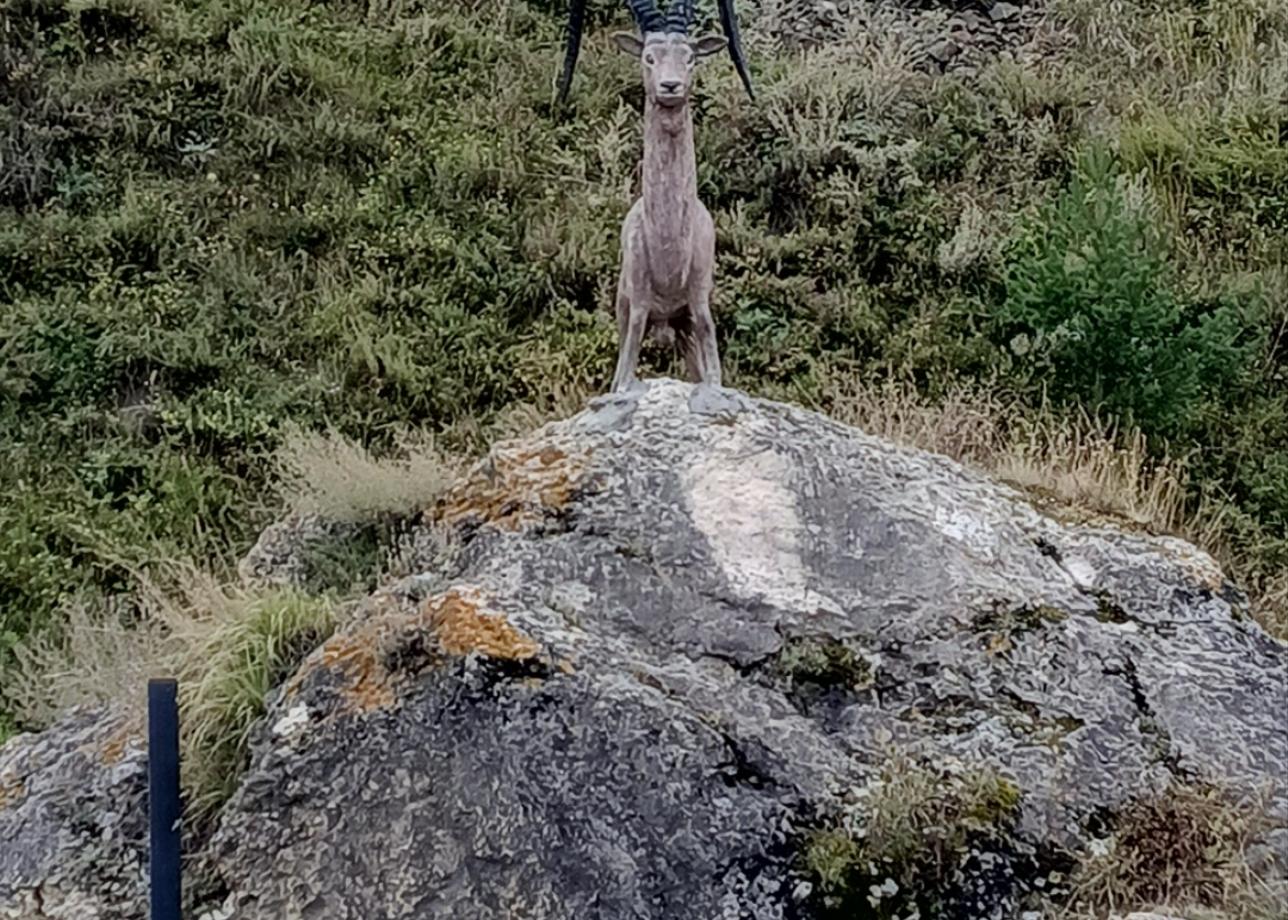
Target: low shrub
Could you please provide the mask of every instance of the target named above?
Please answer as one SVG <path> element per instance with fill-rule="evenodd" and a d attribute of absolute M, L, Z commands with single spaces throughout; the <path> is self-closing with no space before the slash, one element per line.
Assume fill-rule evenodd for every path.
<path fill-rule="evenodd" d="M 1153 434 L 1172 436 L 1191 432 L 1204 405 L 1249 374 L 1259 354 L 1250 342 L 1238 312 L 1230 303 L 1189 303 L 1178 288 L 1165 243 L 1139 193 L 1130 193 L 1108 152 L 1089 148 L 1068 188 L 1024 226 L 1012 244 L 1005 276 L 1006 295 L 997 312 L 998 327 L 1011 352 L 1016 375 L 1030 389 L 1044 389 L 1052 398 L 1120 418 Z"/>

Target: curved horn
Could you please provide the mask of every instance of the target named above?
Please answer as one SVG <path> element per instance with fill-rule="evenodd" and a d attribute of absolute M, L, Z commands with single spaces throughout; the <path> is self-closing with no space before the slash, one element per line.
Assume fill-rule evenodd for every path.
<path fill-rule="evenodd" d="M 626 0 L 627 5 L 636 21 L 642 35 L 651 32 L 661 32 L 666 30 L 666 20 L 657 9 L 654 0 Z"/>
<path fill-rule="evenodd" d="M 687 35 L 694 18 L 694 9 L 693 0 L 675 0 L 666 17 L 666 28 L 668 32 Z"/>
<path fill-rule="evenodd" d="M 569 0 L 569 7 L 566 54 L 558 85 L 558 102 L 561 106 L 566 102 L 579 52 L 586 11 L 586 0 Z"/>
<path fill-rule="evenodd" d="M 734 0 L 717 0 L 720 20 L 728 42 L 728 48 L 736 70 L 750 98 L 755 98 L 745 57 L 742 47 L 734 6 Z"/>

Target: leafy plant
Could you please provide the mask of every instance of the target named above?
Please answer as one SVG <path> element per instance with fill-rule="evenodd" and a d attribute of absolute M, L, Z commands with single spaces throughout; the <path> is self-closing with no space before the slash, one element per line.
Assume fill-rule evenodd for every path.
<path fill-rule="evenodd" d="M 1203 405 L 1248 371 L 1254 352 L 1240 336 L 1244 327 L 1235 305 L 1223 302 L 1211 304 L 1187 302 L 1178 289 L 1166 247 L 1147 208 L 1130 201 L 1111 153 L 1093 146 L 1086 151 L 1068 188 L 1026 225 L 1014 243 L 1005 276 L 1006 296 L 997 312 L 997 322 L 1013 353 L 1017 371 L 1031 388 L 1045 388 L 1053 398 L 1116 415 L 1155 434 L 1176 435 L 1191 430 Z"/>

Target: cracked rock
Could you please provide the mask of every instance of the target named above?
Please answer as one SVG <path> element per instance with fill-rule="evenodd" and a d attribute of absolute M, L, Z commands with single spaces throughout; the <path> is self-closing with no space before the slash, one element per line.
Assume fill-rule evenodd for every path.
<path fill-rule="evenodd" d="M 799 853 L 818 816 L 843 812 L 879 777 L 891 744 L 919 762 L 991 766 L 1019 790 L 1013 825 L 964 864 L 943 903 L 964 905 L 960 916 L 1019 917 L 1026 854 L 1086 848 L 1106 817 L 1181 778 L 1214 780 L 1248 791 L 1281 774 L 1288 748 L 1278 716 L 1288 705 L 1288 650 L 1245 617 L 1243 598 L 1206 554 L 1179 540 L 1053 519 L 1017 492 L 937 455 L 903 449 L 804 410 L 731 392 L 658 379 L 493 450 L 429 514 L 426 526 L 457 528 L 461 541 L 451 569 L 388 584 L 280 686 L 253 737 L 249 767 L 199 860 L 226 896 L 218 914 L 251 920 L 286 917 L 382 918 L 805 918 L 821 916 Z M 24 821 L 0 804 L 0 840 L 39 855 L 73 824 L 67 783 L 36 782 L 10 744 L 0 757 L 26 791 Z M 0 858 L 0 913 L 59 863 Z M 77 773 L 87 809 L 102 808 L 115 787 Z M 1279 790 L 1268 855 L 1288 825 L 1288 803 Z M 66 746 L 70 723 L 40 736 L 46 748 Z M 114 850 L 98 870 L 122 877 Z M 144 918 L 143 901 L 111 917 Z M 97 891 L 81 873 L 70 884 Z"/>

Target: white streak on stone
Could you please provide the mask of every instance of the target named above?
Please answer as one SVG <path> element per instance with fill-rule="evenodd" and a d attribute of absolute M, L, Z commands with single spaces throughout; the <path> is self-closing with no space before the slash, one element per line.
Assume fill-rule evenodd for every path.
<path fill-rule="evenodd" d="M 743 596 L 788 609 L 837 609 L 837 603 L 813 590 L 800 551 L 801 522 L 790 481 L 790 462 L 770 448 L 747 443 L 747 439 L 736 433 L 700 457 L 683 477 L 694 522 L 705 537 L 733 589 Z"/>

